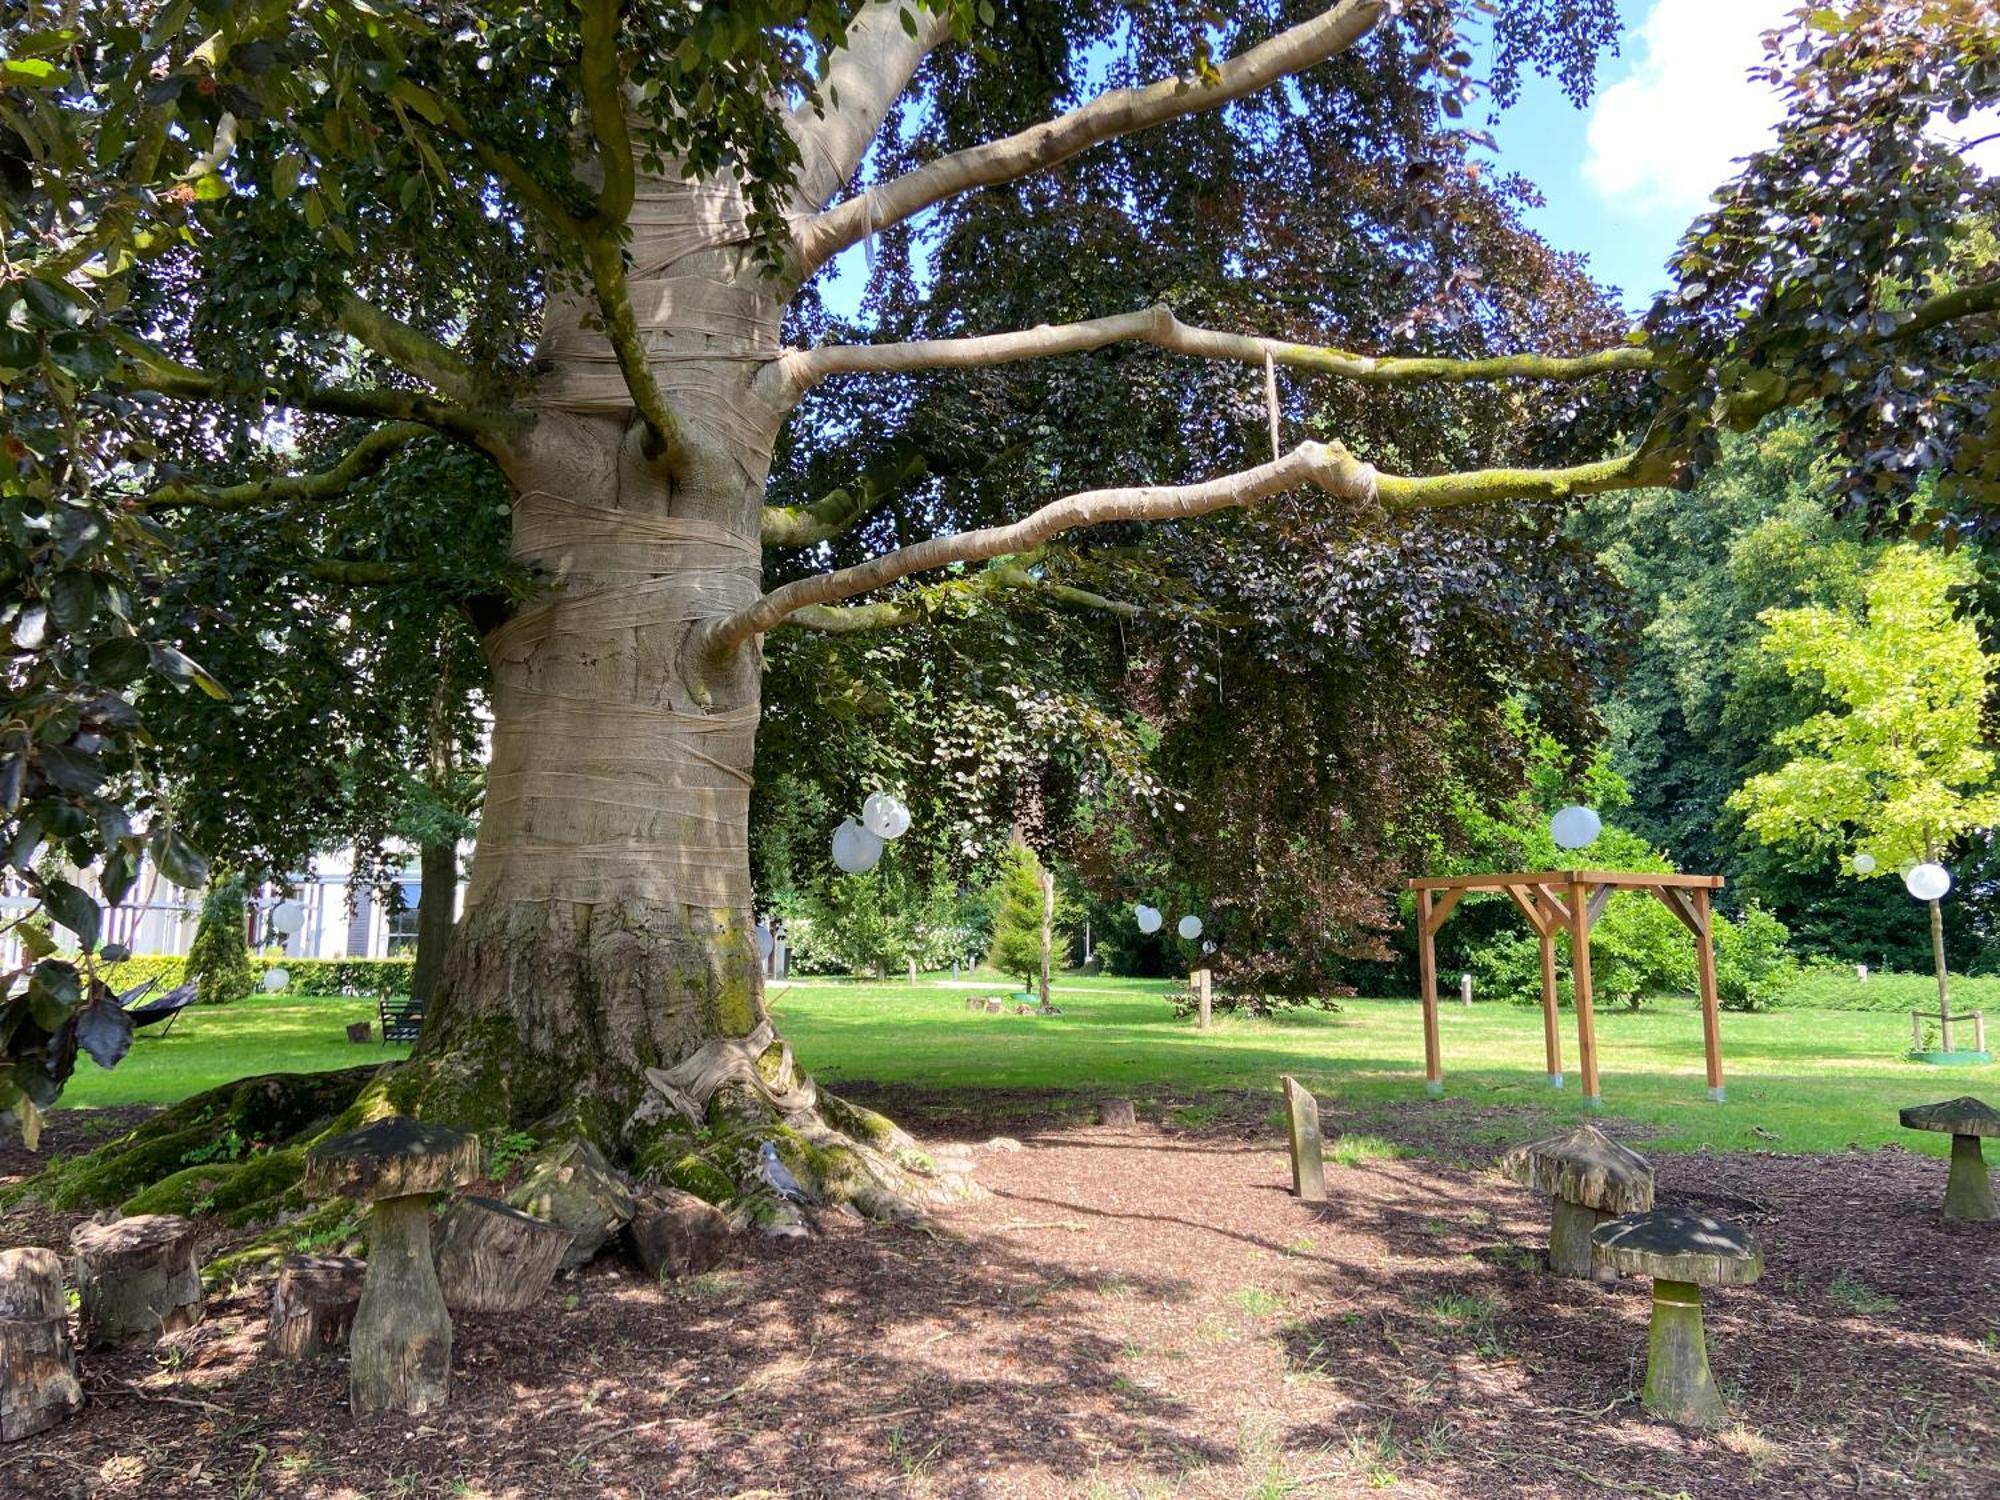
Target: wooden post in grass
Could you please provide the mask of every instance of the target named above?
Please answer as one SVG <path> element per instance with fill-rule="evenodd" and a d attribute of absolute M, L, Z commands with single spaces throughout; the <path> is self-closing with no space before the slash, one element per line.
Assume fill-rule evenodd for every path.
<path fill-rule="evenodd" d="M 1580 882 L 1572 882 L 1567 888 L 1571 938 L 1571 964 L 1579 1046 L 1579 1062 L 1586 1108 L 1601 1109 L 1594 1022 L 1589 932 L 1592 914 L 1589 909 L 1590 889 Z"/>
<path fill-rule="evenodd" d="M 1710 892 L 1702 887 L 1692 891 L 1692 902 L 1696 918 L 1695 941 L 1707 1076 L 1708 1096 L 1712 1102 L 1723 1103 L 1726 1097 L 1722 1071 L 1719 1023 L 1719 1007 Z"/>
<path fill-rule="evenodd" d="M 1553 928 L 1546 925 L 1539 930 L 1539 948 L 1546 1068 L 1549 1087 L 1560 1090 L 1564 1083 L 1559 1014 L 1559 998 Z"/>
<path fill-rule="evenodd" d="M 1460 975 L 1460 993 L 1462 1006 L 1469 1007 L 1473 1004 L 1473 976 L 1467 972 Z"/>
<path fill-rule="evenodd" d="M 1295 1194 L 1304 1202 L 1324 1202 L 1326 1198 L 1323 1168 L 1322 1140 L 1315 1097 L 1289 1075 L 1283 1075 L 1281 1079 L 1287 1112 L 1289 1143 Z"/>
<path fill-rule="evenodd" d="M 1438 1004 L 1432 894 L 1427 888 L 1417 891 L 1418 945 L 1418 960 L 1425 1056 L 1425 1093 L 1434 1097 L 1443 1093 L 1438 1018 Z"/>
<path fill-rule="evenodd" d="M 1212 1021 L 1212 983 L 1210 970 L 1203 968 L 1190 972 L 1190 982 L 1195 994 L 1198 1010 L 1198 1029 L 1208 1030 Z"/>

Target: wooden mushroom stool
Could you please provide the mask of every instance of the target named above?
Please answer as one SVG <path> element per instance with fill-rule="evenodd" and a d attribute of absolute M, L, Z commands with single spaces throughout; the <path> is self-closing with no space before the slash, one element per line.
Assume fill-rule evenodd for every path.
<path fill-rule="evenodd" d="M 135 1337 L 156 1338 L 193 1326 L 202 1317 L 203 1293 L 195 1256 L 195 1227 L 189 1219 L 175 1215 L 138 1215 L 107 1222 L 78 1225 L 72 1235 L 79 1299 L 79 1323 L 84 1344 L 95 1349 Z"/>
<path fill-rule="evenodd" d="M 1653 1170 L 1644 1158 L 1608 1137 L 1597 1127 L 1587 1124 L 1512 1150 L 1501 1159 L 1501 1170 L 1516 1181 L 1551 1198 L 1550 1268 L 1559 1274 L 1590 1278 L 1596 1273 L 1591 1237 L 1597 1226 L 1613 1218 L 1648 1211 L 1654 1204 Z"/>
<path fill-rule="evenodd" d="M 1899 1113 L 1900 1124 L 1909 1129 L 1948 1132 L 1953 1136 L 1949 1174 L 1943 1204 L 1943 1216 L 1949 1219 L 1990 1222 L 1998 1217 L 1988 1166 L 1982 1155 L 1981 1137 L 2000 1137 L 2000 1113 L 1977 1099 L 1962 1097 L 1939 1103 L 1902 1109 Z"/>
<path fill-rule="evenodd" d="M 314 1193 L 343 1196 L 370 1205 L 368 1265 L 351 1335 L 350 1408 L 358 1416 L 389 1410 L 417 1414 L 442 1405 L 448 1399 L 452 1329 L 431 1254 L 429 1198 L 476 1177 L 480 1159 L 477 1138 L 403 1117 L 391 1117 L 323 1141 L 307 1154 L 306 1187 Z"/>
<path fill-rule="evenodd" d="M 0 1251 L 0 1442 L 13 1442 L 45 1430 L 78 1411 L 84 1400 L 70 1335 L 61 1261 L 53 1251 L 38 1247 Z"/>
<path fill-rule="evenodd" d="M 1762 1252 L 1748 1230 L 1712 1217 L 1670 1207 L 1618 1219 L 1597 1228 L 1591 1238 L 1596 1262 L 1614 1270 L 1651 1276 L 1654 1280 L 1647 1369 L 1641 1400 L 1648 1409 L 1667 1420 L 1694 1427 L 1713 1428 L 1725 1424 L 1729 1416 L 1709 1370 L 1702 1316 L 1702 1287 L 1746 1285 L 1758 1279 L 1762 1270 Z"/>

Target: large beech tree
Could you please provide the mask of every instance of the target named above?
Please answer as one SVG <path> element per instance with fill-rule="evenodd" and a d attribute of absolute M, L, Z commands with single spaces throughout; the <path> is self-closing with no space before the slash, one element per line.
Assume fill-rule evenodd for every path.
<path fill-rule="evenodd" d="M 98 923 L 89 896 L 35 860 L 45 845 L 104 867 L 111 897 L 138 847 L 194 873 L 173 809 L 105 783 L 103 749 L 135 731 L 145 673 L 227 691 L 130 606 L 172 570 L 172 517 L 191 508 L 289 516 L 300 571 L 353 585 L 407 582 L 423 570 L 395 556 L 363 556 L 324 507 L 414 443 L 439 436 L 487 457 L 509 486 L 512 557 L 544 586 L 487 621 L 493 754 L 470 895 L 418 1054 L 388 1087 L 394 1104 L 480 1127 L 571 1108 L 578 1128 L 637 1156 L 681 1150 L 686 1131 L 776 1110 L 809 1138 L 869 1135 L 860 1115 L 813 1093 L 767 1025 L 752 938 L 747 826 L 766 639 L 785 631 L 849 632 L 907 625 L 942 589 L 1106 603 L 1042 561 L 1079 532 L 1286 505 L 1326 507 L 1392 532 L 1414 514 L 1472 506 L 1528 507 L 1695 476 L 1723 428 L 1808 400 L 1827 406 L 1859 503 L 1944 526 L 1978 516 L 1997 490 L 1987 383 L 2000 283 L 1967 247 L 1993 191 L 1939 132 L 2000 93 L 1990 6 L 1960 0 L 1815 12 L 1775 45 L 1790 118 L 1683 246 L 1678 288 L 1633 335 L 1584 349 L 1541 347 L 1538 317 L 1468 352 L 1415 319 L 1369 350 L 1340 347 L 1302 299 L 1284 330 L 1200 323 L 1170 289 L 1117 311 L 1031 327 L 961 326 L 943 306 L 919 339 L 787 345 L 786 312 L 835 257 L 1112 143 L 1222 120 L 1248 141 L 1322 107 L 1329 78 L 1365 101 L 1391 77 L 1456 117 L 1473 91 L 1459 10 L 1448 2 L 1060 8 L 1037 24 L 1153 73 L 1079 102 L 1000 100 L 992 135 L 971 139 L 953 85 L 1008 70 L 983 39 L 1011 33 L 986 5 L 876 3 L 231 3 L 91 4 L 10 6 L 0 143 L 7 195 L 5 309 L 13 712 L 4 731 L 8 858 L 89 949 Z M 833 549 L 899 482 L 877 465 L 815 501 L 771 504 L 772 456 L 815 390 L 1150 346 L 1161 357 L 1394 399 L 1407 390 L 1490 389 L 1489 423 L 1567 411 L 1535 461 L 1399 467 L 1397 445 L 1330 426 L 1353 395 L 1315 401 L 1307 438 L 1179 474 L 1044 470 L 993 525 L 931 505 L 925 533 L 833 566 Z M 1530 65 L 1585 83 L 1610 7 L 1508 0 L 1493 15 L 1499 90 Z M 75 987 L 48 958 L 13 1003 L 16 1076 L 54 1050 Z M 823 1184 L 879 1205 L 923 1187 L 915 1159 L 860 1146 Z M 1366 261 L 1379 238 L 1352 222 L 1340 255 Z M 648 1091 L 646 1069 L 669 1069 L 671 1108 Z M 1465 429 L 1464 454 L 1497 451 Z"/>

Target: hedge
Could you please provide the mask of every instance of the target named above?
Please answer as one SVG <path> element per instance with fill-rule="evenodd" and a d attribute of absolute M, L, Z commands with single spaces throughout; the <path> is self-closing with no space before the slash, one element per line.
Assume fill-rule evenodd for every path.
<path fill-rule="evenodd" d="M 397 998 L 408 997 L 414 960 L 406 958 L 367 959 L 359 958 L 321 959 L 261 957 L 254 959 L 260 973 L 282 967 L 290 978 L 279 994 L 301 997 L 328 996 L 372 998 L 384 994 Z M 105 969 L 106 979 L 115 992 L 123 992 L 151 978 L 160 981 L 154 993 L 176 987 L 185 977 L 186 958 L 173 955 L 140 955 Z"/>

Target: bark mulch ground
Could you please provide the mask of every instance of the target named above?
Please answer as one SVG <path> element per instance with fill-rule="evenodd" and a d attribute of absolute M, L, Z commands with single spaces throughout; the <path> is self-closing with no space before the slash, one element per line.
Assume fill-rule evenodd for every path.
<path fill-rule="evenodd" d="M 204 1323 L 164 1345 L 86 1357 L 87 1410 L 57 1430 L 0 1451 L 0 1496 L 522 1497 L 1318 1496 L 1381 1490 L 1437 1496 L 2000 1496 L 2000 1225 L 1946 1229 L 1938 1218 L 1944 1163 L 1898 1150 L 1811 1159 L 1755 1153 L 1658 1157 L 1660 1196 L 1751 1223 L 1767 1247 L 1764 1281 L 1710 1298 L 1712 1361 L 1740 1425 L 1701 1437 L 1650 1420 L 1635 1403 L 1644 1363 L 1647 1285 L 1559 1282 L 1538 1270 L 1547 1211 L 1528 1194 L 1452 1156 L 1482 1156 L 1500 1115 L 1420 1107 L 1369 1121 L 1373 1133 L 1437 1153 L 1393 1160 L 1352 1142 L 1328 1167 L 1329 1205 L 1297 1204 L 1267 1097 L 1234 1096 L 1142 1109 L 1137 1130 L 1080 1124 L 1076 1101 L 1013 1095 L 982 1099 L 854 1089 L 935 1136 L 984 1142 L 999 1129 L 1020 1142 L 978 1148 L 985 1199 L 913 1231 L 829 1218 L 819 1239 L 797 1247 L 748 1242 L 731 1268 L 664 1288 L 607 1258 L 564 1281 L 528 1316 L 458 1318 L 453 1406 L 435 1418 L 352 1422 L 344 1408 L 345 1366 L 279 1367 L 259 1359 L 268 1282 L 216 1294 Z M 0 1242 L 62 1242 L 71 1218 L 42 1214 L 0 1221 Z M 53 1116 L 49 1148 L 79 1149 L 111 1127 L 79 1111 Z"/>

